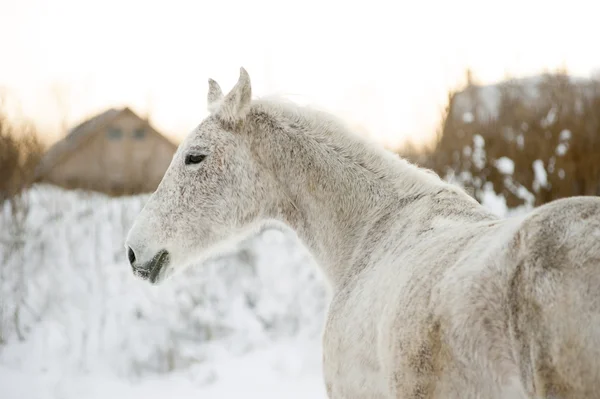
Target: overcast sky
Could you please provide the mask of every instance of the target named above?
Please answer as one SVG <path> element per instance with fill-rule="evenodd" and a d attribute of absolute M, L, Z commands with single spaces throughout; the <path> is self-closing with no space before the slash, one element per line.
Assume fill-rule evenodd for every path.
<path fill-rule="evenodd" d="M 447 98 L 447 90 L 462 83 L 467 65 L 484 82 L 494 82 L 508 73 L 519 76 L 565 65 L 574 73 L 585 76 L 600 68 L 598 6 L 591 1 L 484 0 L 396 1 L 306 0 L 293 2 L 280 0 L 170 0 L 166 2 L 134 0 L 0 0 L 0 86 L 19 99 L 23 114 L 35 118 L 49 130 L 54 129 L 67 108 L 71 124 L 109 106 L 131 105 L 137 112 L 151 111 L 153 123 L 168 135 L 182 137 L 205 116 L 207 77 L 213 77 L 227 91 L 236 81 L 241 65 L 249 71 L 256 96 L 276 93 L 293 95 L 336 112 L 390 146 L 408 137 L 418 140 L 428 137 L 434 131 Z M 58 92 L 65 103 L 57 108 L 54 93 Z"/>

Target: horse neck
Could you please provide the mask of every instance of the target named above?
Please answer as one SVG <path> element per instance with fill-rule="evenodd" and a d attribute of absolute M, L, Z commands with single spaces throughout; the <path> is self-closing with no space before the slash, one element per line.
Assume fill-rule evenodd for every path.
<path fill-rule="evenodd" d="M 357 262 L 369 243 L 369 235 L 376 227 L 385 228 L 382 219 L 389 223 L 396 217 L 410 217 L 409 213 L 404 216 L 401 208 L 405 198 L 416 198 L 436 189 L 433 177 L 421 171 L 392 154 L 385 153 L 362 142 L 356 137 L 349 136 L 334 124 L 323 123 L 318 126 L 327 126 L 326 130 L 313 132 L 296 119 L 280 126 L 263 117 L 252 134 L 254 154 L 273 176 L 280 194 L 277 209 L 272 216 L 292 228 L 314 256 L 334 289 L 339 288 L 357 266 Z"/>

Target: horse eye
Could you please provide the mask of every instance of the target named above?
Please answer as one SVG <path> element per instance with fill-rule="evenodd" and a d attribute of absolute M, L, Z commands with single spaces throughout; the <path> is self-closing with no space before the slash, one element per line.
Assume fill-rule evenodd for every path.
<path fill-rule="evenodd" d="M 206 155 L 194 154 L 187 154 L 185 158 L 185 164 L 187 165 L 194 164 L 198 164 L 202 162 L 206 157 Z"/>

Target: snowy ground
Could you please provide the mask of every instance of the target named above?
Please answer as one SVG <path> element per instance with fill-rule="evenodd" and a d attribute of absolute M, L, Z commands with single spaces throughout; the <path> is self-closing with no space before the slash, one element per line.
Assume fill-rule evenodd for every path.
<path fill-rule="evenodd" d="M 238 251 L 196 267 L 156 288 L 134 278 L 124 257 L 123 242 L 125 234 L 147 197 L 112 199 L 99 195 L 70 192 L 40 185 L 28 193 L 30 211 L 15 224 L 7 205 L 0 209 L 0 399 L 61 399 L 197 397 L 208 398 L 325 398 L 321 369 L 320 340 L 328 294 L 322 276 L 292 233 L 269 230 L 239 246 Z M 505 200 L 490 192 L 484 204 L 500 215 L 506 214 Z"/>
<path fill-rule="evenodd" d="M 187 370 L 174 372 L 161 376 L 155 376 L 134 380 L 121 379 L 109 374 L 95 373 L 63 373 L 59 370 L 38 371 L 34 373 L 30 371 L 14 370 L 0 365 L 0 396 L 4 399 L 41 399 L 74 398 L 102 399 L 109 398 L 147 399 L 172 397 L 180 399 L 193 398 L 217 399 L 242 397 L 267 399 L 326 398 L 321 376 L 320 359 L 315 356 L 318 352 L 316 342 L 311 345 L 288 342 L 272 344 L 268 349 L 256 350 L 247 355 L 239 357 L 226 357 L 212 364 L 208 370 L 198 367 L 193 367 Z"/>
<path fill-rule="evenodd" d="M 125 234 L 147 197 L 112 199 L 99 195 L 72 192 L 41 186 L 33 189 L 28 196 L 31 211 L 22 218 L 22 223 L 14 223 L 7 205 L 0 212 L 0 399 L 150 398 L 167 396 L 217 398 L 239 397 L 276 398 L 324 397 L 320 357 L 320 337 L 327 297 L 324 281 L 310 258 L 291 233 L 268 230 L 252 240 L 240 244 L 237 251 L 196 267 L 156 288 L 133 277 L 124 255 L 123 243 Z"/>

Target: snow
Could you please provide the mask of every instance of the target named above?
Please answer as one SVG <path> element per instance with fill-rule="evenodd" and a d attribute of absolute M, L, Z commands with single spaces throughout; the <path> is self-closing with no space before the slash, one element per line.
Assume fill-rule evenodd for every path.
<path fill-rule="evenodd" d="M 561 132 L 559 136 L 560 143 L 557 145 L 556 152 L 557 155 L 561 156 L 565 155 L 568 149 L 568 141 L 571 139 L 572 135 L 571 131 L 567 129 L 566 129 L 562 131 Z"/>
<path fill-rule="evenodd" d="M 570 130 L 566 129 L 562 131 L 561 132 L 559 136 L 559 137 L 561 141 L 565 141 L 569 140 L 572 136 L 572 134 Z"/>
<path fill-rule="evenodd" d="M 320 357 L 320 340 L 328 294 L 323 277 L 293 233 L 286 231 L 266 230 L 257 237 L 239 244 L 235 252 L 194 267 L 157 288 L 133 277 L 124 255 L 123 241 L 129 227 L 148 197 L 142 196 L 117 199 L 41 186 L 30 191 L 27 198 L 32 208 L 22 225 L 9 220 L 10 210 L 7 204 L 1 209 L 0 222 L 0 298 L 9 298 L 0 304 L 0 396 L 4 399 L 31 398 L 156 397 L 171 393 L 185 397 L 239 397 L 243 391 L 245 397 L 324 397 Z"/>
<path fill-rule="evenodd" d="M 109 398 L 146 399 L 173 397 L 181 399 L 192 398 L 217 399 L 239 397 L 273 399 L 277 398 L 302 399 L 306 398 L 325 399 L 326 395 L 321 376 L 320 359 L 314 357 L 307 359 L 306 353 L 314 354 L 316 346 L 307 346 L 292 342 L 282 344 L 274 344 L 268 350 L 257 350 L 249 354 L 235 358 L 231 357 L 212 363 L 209 370 L 198 367 L 189 370 L 172 372 L 166 375 L 148 377 L 140 380 L 127 380 L 100 373 L 90 374 L 73 373 L 67 374 L 55 369 L 43 372 L 27 373 L 13 370 L 0 365 L 0 385 L 3 399 L 31 398 L 40 399 L 71 398 L 102 399 Z M 301 368 L 292 362 L 295 358 L 306 362 Z"/>
<path fill-rule="evenodd" d="M 547 114 L 541 121 L 541 126 L 544 127 L 548 127 L 555 123 L 557 119 L 557 108 L 555 107 L 551 107 Z"/>
<path fill-rule="evenodd" d="M 543 161 L 538 159 L 533 162 L 532 165 L 534 172 L 534 176 L 533 189 L 537 192 L 540 188 L 544 188 L 548 186 L 547 173 Z"/>
<path fill-rule="evenodd" d="M 39 185 L 27 192 L 28 213 L 17 213 L 23 223 L 14 223 L 8 203 L 0 209 L 0 382 L 0 399 L 12 399 L 179 398 L 326 398 L 322 374 L 321 337 L 329 295 L 324 279 L 309 255 L 291 231 L 266 230 L 254 238 L 240 243 L 232 253 L 193 267 L 156 288 L 133 277 L 125 257 L 122 240 L 148 196 L 115 198 Z M 501 217 L 510 213 L 502 196 L 494 193 L 490 183 L 483 185 L 483 205 Z M 473 156 L 485 157 L 483 137 L 475 137 Z M 503 160 L 505 170 L 511 160 Z"/>
<path fill-rule="evenodd" d="M 489 209 L 491 212 L 500 217 L 506 216 L 507 211 L 507 207 L 506 200 L 503 195 L 496 194 L 493 189 L 493 185 L 490 181 L 484 184 L 481 202 L 482 205 Z"/>
<path fill-rule="evenodd" d="M 464 123 L 468 124 L 473 122 L 475 119 L 473 113 L 469 112 L 465 112 L 462 118 Z"/>
<path fill-rule="evenodd" d="M 568 147 L 566 144 L 562 143 L 559 143 L 556 149 L 556 154 L 560 156 L 561 156 L 565 155 L 568 149 Z"/>
<path fill-rule="evenodd" d="M 476 148 L 483 148 L 485 144 L 485 140 L 484 139 L 481 135 L 477 134 L 473 136 L 473 141 Z"/>
<path fill-rule="evenodd" d="M 495 165 L 498 170 L 503 174 L 508 175 L 513 175 L 515 167 L 514 163 L 515 162 L 507 157 L 503 156 L 495 161 Z"/>
<path fill-rule="evenodd" d="M 475 166 L 480 170 L 485 166 L 486 156 L 484 146 L 485 146 L 485 142 L 484 138 L 480 135 L 477 134 L 473 136 L 473 142 L 474 146 L 472 155 L 472 159 Z"/>

